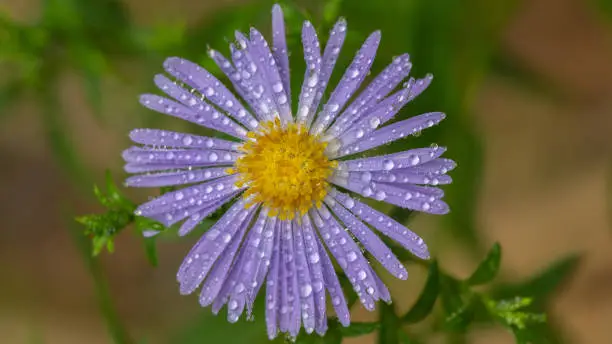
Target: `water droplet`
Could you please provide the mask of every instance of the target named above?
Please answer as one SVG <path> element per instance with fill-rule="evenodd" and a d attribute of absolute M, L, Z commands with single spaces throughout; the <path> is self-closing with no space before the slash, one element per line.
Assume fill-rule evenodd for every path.
<path fill-rule="evenodd" d="M 277 93 L 281 92 L 283 89 L 282 83 L 280 82 L 278 82 L 273 85 L 273 91 Z"/>
<path fill-rule="evenodd" d="M 225 233 L 222 235 L 222 239 L 224 243 L 228 243 L 230 241 L 232 236 L 230 234 L 226 233 Z"/>
<path fill-rule="evenodd" d="M 210 153 L 208 159 L 209 157 L 209 161 L 214 162 L 218 160 L 218 156 L 215 152 L 211 152 L 213 153 Z"/>
<path fill-rule="evenodd" d="M 238 306 L 238 304 L 236 300 L 231 300 L 229 304 L 228 303 L 228 308 L 231 310 L 235 310 Z"/>
<path fill-rule="evenodd" d="M 352 262 L 356 260 L 357 259 L 357 255 L 354 251 L 350 251 L 347 255 L 347 260 L 350 262 Z"/>
<path fill-rule="evenodd" d="M 360 270 L 358 273 L 358 278 L 361 280 L 365 280 L 367 278 L 367 274 L 364 270 Z"/>
<path fill-rule="evenodd" d="M 355 69 L 351 69 L 353 70 L 350 70 L 350 77 L 352 78 L 356 78 L 359 74 L 359 70 Z"/>
<path fill-rule="evenodd" d="M 381 201 L 385 199 L 386 197 L 386 193 L 383 191 L 377 191 L 375 197 L 377 200 Z"/>
<path fill-rule="evenodd" d="M 393 169 L 395 167 L 395 163 L 391 160 L 388 159 L 383 161 L 383 166 L 384 170 L 388 170 L 386 171 Z"/>
<path fill-rule="evenodd" d="M 368 171 L 366 171 L 361 174 L 361 181 L 366 183 L 370 182 L 372 178 L 372 174 Z"/>
<path fill-rule="evenodd" d="M 357 138 L 361 138 L 363 137 L 365 133 L 364 130 L 360 129 L 355 133 L 355 137 Z"/>
<path fill-rule="evenodd" d="M 318 252 L 317 254 L 316 252 L 311 255 L 310 255 L 309 259 L 312 264 L 314 264 L 318 263 L 320 258 L 318 254 Z"/>
<path fill-rule="evenodd" d="M 336 112 L 339 108 L 339 104 L 333 103 L 327 105 L 327 109 L 332 112 Z"/>
<path fill-rule="evenodd" d="M 380 118 L 376 117 L 374 117 L 370 119 L 369 123 L 371 127 L 371 128 L 375 129 L 376 128 L 380 125 L 381 121 Z"/>
<path fill-rule="evenodd" d="M 373 194 L 373 190 L 368 186 L 366 187 L 362 190 L 362 194 L 367 197 L 371 196 Z"/>
<path fill-rule="evenodd" d="M 193 141 L 192 137 L 188 135 L 187 135 L 183 137 L 182 141 L 184 145 L 189 146 Z"/>
<path fill-rule="evenodd" d="M 352 198 L 351 200 L 350 198 L 346 200 L 345 205 L 348 209 L 352 209 L 355 205 L 355 203 Z"/>
<path fill-rule="evenodd" d="M 305 298 L 311 295 L 312 291 L 312 288 L 310 284 L 307 284 L 302 286 L 300 292 L 301 290 L 301 296 Z"/>
<path fill-rule="evenodd" d="M 426 202 L 422 204 L 422 208 L 425 212 L 426 211 L 430 210 L 431 206 L 429 203 Z"/>
<path fill-rule="evenodd" d="M 409 161 L 412 166 L 416 165 L 420 163 L 420 157 L 417 155 L 412 155 L 409 157 Z"/>
<path fill-rule="evenodd" d="M 184 196 L 183 192 L 180 191 L 175 194 L 175 200 L 179 201 L 183 199 L 184 197 Z"/>

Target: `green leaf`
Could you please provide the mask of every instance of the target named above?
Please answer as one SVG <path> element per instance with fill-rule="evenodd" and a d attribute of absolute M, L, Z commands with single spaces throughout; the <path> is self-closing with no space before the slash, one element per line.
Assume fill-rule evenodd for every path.
<path fill-rule="evenodd" d="M 398 344 L 399 342 L 398 332 L 400 328 L 400 320 L 396 314 L 395 307 L 391 304 L 384 303 L 380 303 L 380 316 L 379 314 L 380 322 L 380 329 L 378 339 L 378 344 Z"/>
<path fill-rule="evenodd" d="M 576 270 L 581 260 L 581 256 L 577 254 L 572 254 L 553 263 L 548 267 L 537 273 L 534 276 L 523 282 L 515 284 L 503 285 L 499 287 L 493 292 L 494 298 L 499 299 L 505 299 L 513 297 L 516 295 L 533 298 L 533 305 L 534 309 L 541 309 L 548 301 L 554 292 L 559 289 L 561 285 L 567 281 Z"/>
<path fill-rule="evenodd" d="M 148 260 L 151 265 L 151 266 L 156 267 L 158 266 L 158 260 L 156 244 L 156 239 L 155 237 L 151 237 L 149 238 L 143 238 L 143 241 L 146 255 Z"/>
<path fill-rule="evenodd" d="M 495 278 L 498 273 L 500 267 L 501 257 L 501 247 L 499 243 L 495 243 L 488 253 L 486 257 L 479 265 L 472 275 L 467 279 L 466 283 L 470 285 L 480 285 L 485 284 L 491 281 Z"/>
<path fill-rule="evenodd" d="M 440 294 L 445 317 L 444 322 L 444 327 L 446 330 L 453 331 L 464 332 L 473 320 L 474 316 L 472 305 L 473 299 L 473 294 L 459 281 L 447 275 L 440 275 Z"/>
<path fill-rule="evenodd" d="M 423 289 L 418 299 L 412 307 L 402 318 L 403 322 L 411 324 L 418 323 L 427 317 L 431 312 L 437 299 L 439 291 L 439 271 L 437 262 L 433 261 L 430 265 L 427 280 Z"/>
<path fill-rule="evenodd" d="M 343 337 L 356 337 L 372 333 L 380 327 L 380 324 L 377 322 L 351 322 L 350 326 L 346 327 L 340 327 L 340 332 Z"/>

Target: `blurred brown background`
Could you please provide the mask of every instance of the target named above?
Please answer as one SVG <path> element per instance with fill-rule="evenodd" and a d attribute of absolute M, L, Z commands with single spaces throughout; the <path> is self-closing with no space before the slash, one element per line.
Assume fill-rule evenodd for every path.
<path fill-rule="evenodd" d="M 609 224 L 611 214 L 609 206 L 612 146 L 612 25 L 583 0 L 531 0 L 524 3 L 504 32 L 501 44 L 518 56 L 525 66 L 536 71 L 557 87 L 557 93 L 552 95 L 517 86 L 510 77 L 488 76 L 478 89 L 474 106 L 479 132 L 484 136 L 486 164 L 479 203 L 479 230 L 489 243 L 499 241 L 504 249 L 502 274 L 510 279 L 528 276 L 568 252 L 585 252 L 579 271 L 556 298 L 552 312 L 575 344 L 606 344 L 612 342 L 612 234 Z M 12 109 L 18 113 L 2 123 L 0 129 L 0 181 L 2 229 L 0 235 L 0 343 L 110 343 L 105 326 L 99 315 L 91 281 L 66 226 L 66 212 L 76 209 L 79 213 L 100 211 L 89 195 L 73 190 L 64 174 L 56 165 L 42 136 L 42 126 L 34 115 L 36 105 L 24 100 Z M 125 232 L 116 243 L 117 252 L 103 258 L 115 304 L 135 337 L 142 334 L 152 339 L 159 333 L 177 328 L 184 320 L 201 311 L 194 297 L 179 296 L 174 280 L 175 271 L 192 242 L 188 240 L 160 243 L 160 266 L 154 270 L 144 260 L 140 240 Z M 67 73 L 62 78 L 62 93 L 72 127 L 78 129 L 71 132 L 88 164 L 101 180 L 104 168 L 121 169 L 119 153 L 127 144 L 125 134 L 137 121 L 129 118 L 138 106 L 136 96 L 141 91 L 111 79 L 104 84 L 105 111 L 115 113 L 112 131 L 101 127 L 93 120 L 75 75 Z M 230 1 L 155 1 L 126 0 L 130 8 L 142 22 L 166 18 L 189 18 L 235 3 Z M 432 242 L 443 266 L 461 277 L 469 274 L 476 264 L 450 242 L 436 242 L 436 223 L 426 216 L 419 216 L 411 226 Z M 402 310 L 409 306 L 422 286 L 423 278 L 415 268 L 410 282 L 392 285 Z M 38 2 L 33 0 L 2 0 L 1 4 L 15 17 L 26 21 L 37 16 Z M 472 332 L 470 336 L 474 343 L 514 343 L 511 335 L 497 328 Z M 374 316 L 357 308 L 354 319 L 368 319 Z M 347 342 L 370 343 L 373 336 Z"/>

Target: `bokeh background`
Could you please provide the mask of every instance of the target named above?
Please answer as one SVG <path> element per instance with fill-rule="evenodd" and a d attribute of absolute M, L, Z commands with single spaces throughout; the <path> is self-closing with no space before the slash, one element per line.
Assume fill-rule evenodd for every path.
<path fill-rule="evenodd" d="M 411 228 L 426 238 L 442 267 L 459 277 L 468 276 L 493 242 L 500 242 L 504 252 L 498 285 L 523 281 L 552 267 L 561 266 L 548 284 L 534 286 L 550 318 L 551 343 L 608 344 L 612 335 L 612 248 L 610 203 L 612 166 L 612 1 L 602 0 L 378 0 L 310 1 L 289 3 L 288 24 L 292 44 L 296 44 L 302 19 L 307 16 L 319 27 L 322 40 L 338 15 L 348 18 L 349 34 L 339 66 L 346 65 L 369 31 L 382 28 L 383 37 L 374 71 L 382 69 L 394 55 L 410 52 L 417 77 L 433 72 L 435 81 L 426 93 L 407 107 L 401 117 L 439 109 L 449 115 L 442 125 L 397 146 L 436 143 L 450 147 L 448 155 L 458 162 L 453 185 L 445 187 L 453 212 L 444 218 L 422 215 L 411 218 Z M 269 33 L 270 1 L 250 0 L 1 0 L 0 5 L 0 295 L 0 343 L 113 343 L 106 323 L 109 318 L 121 323 L 136 343 L 261 343 L 263 322 L 231 325 L 198 306 L 196 298 L 179 296 L 174 273 L 195 238 L 159 240 L 157 268 L 148 263 L 140 236 L 128 228 L 115 239 L 115 252 L 92 259 L 73 216 L 104 211 L 90 192 L 93 183 L 103 183 L 105 169 L 122 179 L 120 151 L 128 146 L 127 132 L 139 126 L 183 128 L 180 122 L 140 108 L 137 95 L 154 90 L 152 80 L 166 56 L 182 56 L 210 66 L 205 54 L 207 44 L 226 53 L 226 37 L 231 41 L 234 29 L 247 30 L 252 24 Z M 407 282 L 390 282 L 396 305 L 401 310 L 409 309 L 424 284 L 425 270 L 409 265 L 412 276 Z M 451 337 L 450 343 L 514 343 L 512 335 L 499 326 L 476 325 L 465 335 Z M 352 318 L 364 321 L 377 318 L 355 305 Z M 155 194 L 153 190 L 126 191 L 137 202 Z M 348 343 L 374 343 L 376 334 L 344 341 Z M 443 335 L 427 337 L 426 343 L 450 342 Z M 293 50 L 292 60 L 301 61 L 301 46 Z M 294 83 L 301 79 L 302 71 L 292 74 Z"/>

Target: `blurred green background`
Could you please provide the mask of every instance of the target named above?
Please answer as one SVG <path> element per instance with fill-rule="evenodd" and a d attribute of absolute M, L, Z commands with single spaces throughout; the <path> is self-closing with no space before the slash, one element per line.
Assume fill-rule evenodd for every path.
<path fill-rule="evenodd" d="M 499 281 L 489 287 L 494 293 L 512 295 L 519 291 L 536 296 L 538 310 L 549 312 L 549 343 L 609 344 L 612 318 L 612 261 L 610 222 L 612 123 L 612 0 L 317 0 L 284 1 L 293 69 L 292 90 L 299 90 L 303 70 L 299 30 L 304 17 L 313 21 L 323 42 L 336 17 L 345 16 L 350 31 L 338 66 L 346 66 L 368 33 L 381 28 L 383 37 L 372 75 L 386 66 L 392 57 L 408 51 L 414 64 L 413 76 L 435 75 L 431 88 L 399 114 L 405 117 L 428 111 L 445 111 L 449 116 L 440 126 L 384 149 L 395 149 L 436 143 L 449 147 L 448 155 L 460 164 L 451 174 L 455 183 L 444 188 L 453 212 L 445 217 L 418 215 L 411 219 L 410 227 L 425 238 L 443 268 L 461 279 L 469 276 L 493 242 L 499 242 L 504 251 Z M 124 177 L 120 152 L 129 145 L 126 133 L 135 127 L 195 130 L 177 120 L 140 108 L 138 94 L 155 90 L 152 81 L 166 56 L 180 56 L 196 61 L 218 73 L 206 56 L 207 45 L 224 52 L 236 29 L 243 31 L 254 25 L 268 34 L 272 1 L 180 0 L 0 0 L 0 219 L 0 343 L 228 343 L 263 343 L 263 317 L 233 325 L 199 307 L 195 297 L 181 297 L 174 282 L 177 266 L 196 238 L 158 241 L 158 267 L 148 265 L 139 235 L 126 231 L 115 239 L 115 252 L 91 259 L 88 244 L 72 218 L 78 214 L 103 211 L 90 193 L 92 182 L 103 183 L 105 168 L 119 179 Z M 406 329 L 423 343 L 514 343 L 512 335 L 498 326 L 476 321 L 466 334 L 428 333 L 424 324 Z M 425 282 L 427 271 L 415 265 L 408 265 L 412 277 L 406 282 L 389 281 L 397 310 L 405 312 L 416 299 Z M 352 319 L 362 321 L 377 320 L 377 316 L 355 305 Z M 154 190 L 126 190 L 127 194 L 138 203 L 155 194 Z M 376 343 L 375 334 L 345 340 L 344 343 Z M 390 210 L 396 218 L 408 222 L 407 213 Z"/>

